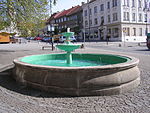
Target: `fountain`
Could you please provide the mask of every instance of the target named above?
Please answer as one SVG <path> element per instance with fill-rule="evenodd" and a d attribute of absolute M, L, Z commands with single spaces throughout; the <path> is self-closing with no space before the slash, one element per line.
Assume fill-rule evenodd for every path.
<path fill-rule="evenodd" d="M 70 32 L 70 27 L 69 29 L 68 27 L 67 32 L 63 33 L 63 36 L 67 37 L 66 38 L 65 44 L 66 42 L 66 44 L 61 45 L 57 45 L 56 47 L 67 52 L 67 58 L 66 56 L 67 62 L 67 64 L 72 64 L 72 56 L 71 52 L 75 50 L 76 49 L 77 49 L 82 45 L 76 44 L 76 45 L 71 43 L 70 37 L 74 35 L 74 33 L 72 32 Z"/>
<path fill-rule="evenodd" d="M 125 55 L 99 54 L 81 54 L 73 53 L 71 52 L 80 47 L 80 45 L 76 44 L 75 45 L 71 43 L 69 37 L 73 35 L 73 32 L 67 32 L 62 35 L 67 37 L 65 44 L 57 45 L 58 48 L 67 52 L 62 54 L 52 54 L 36 55 L 28 56 L 16 59 L 14 61 L 15 66 L 13 72 L 13 77 L 19 82 L 24 85 L 31 86 L 31 87 L 51 92 L 65 95 L 78 96 L 82 96 L 105 95 L 110 95 L 123 93 L 128 91 L 136 87 L 140 84 L 140 72 L 137 66 L 140 61 L 136 58 Z"/>

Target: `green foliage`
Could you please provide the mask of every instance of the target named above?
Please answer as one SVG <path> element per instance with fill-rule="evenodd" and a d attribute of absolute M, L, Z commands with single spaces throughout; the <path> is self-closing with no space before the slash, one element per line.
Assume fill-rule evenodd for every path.
<path fill-rule="evenodd" d="M 44 24 L 44 19 L 45 21 L 48 16 L 47 11 L 48 13 L 49 0 L 0 0 L 0 30 L 11 25 L 13 23 L 18 30 L 21 31 L 22 35 L 28 34 L 26 35 L 33 34 L 37 34 L 38 30 L 42 28 Z M 56 0 L 52 0 L 52 3 L 55 4 L 56 2 Z"/>

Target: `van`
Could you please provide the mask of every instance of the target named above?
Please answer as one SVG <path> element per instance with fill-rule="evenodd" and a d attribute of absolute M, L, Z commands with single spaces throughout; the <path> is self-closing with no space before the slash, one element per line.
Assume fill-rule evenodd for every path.
<path fill-rule="evenodd" d="M 66 37 L 64 36 L 62 36 L 58 39 L 60 40 L 58 41 L 63 43 L 66 39 Z M 70 38 L 71 43 L 72 42 L 76 42 L 76 38 L 73 36 L 71 37 Z"/>
<path fill-rule="evenodd" d="M 60 37 L 63 35 L 57 34 L 59 35 L 54 35 L 53 37 L 53 41 L 58 43 L 60 39 Z"/>

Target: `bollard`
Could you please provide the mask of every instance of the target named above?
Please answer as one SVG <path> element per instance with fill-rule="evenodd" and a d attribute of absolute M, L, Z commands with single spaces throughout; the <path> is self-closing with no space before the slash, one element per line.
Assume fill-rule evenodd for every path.
<path fill-rule="evenodd" d="M 84 44 L 81 44 L 81 49 L 84 48 Z"/>

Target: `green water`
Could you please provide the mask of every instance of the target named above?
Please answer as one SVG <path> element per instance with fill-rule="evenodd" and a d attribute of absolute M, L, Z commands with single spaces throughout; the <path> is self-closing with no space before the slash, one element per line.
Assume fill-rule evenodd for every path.
<path fill-rule="evenodd" d="M 100 63 L 96 62 L 89 61 L 83 60 L 73 60 L 72 64 L 68 64 L 67 65 L 66 60 L 44 60 L 42 61 L 38 61 L 34 62 L 36 61 L 32 62 L 31 60 L 30 64 L 41 65 L 53 66 L 68 67 L 76 67 L 91 66 L 98 66 L 107 65 L 103 63 L 98 62 Z"/>
<path fill-rule="evenodd" d="M 38 55 L 34 55 L 21 58 L 20 61 L 23 62 L 30 64 L 39 65 L 53 66 L 70 67 L 75 67 L 92 66 L 96 66 L 109 65 L 122 63 L 130 61 L 131 59 L 127 57 L 116 55 L 100 54 L 74 54 L 73 52 L 72 57 L 72 64 L 67 64 L 66 58 L 66 54 L 54 54 Z"/>

